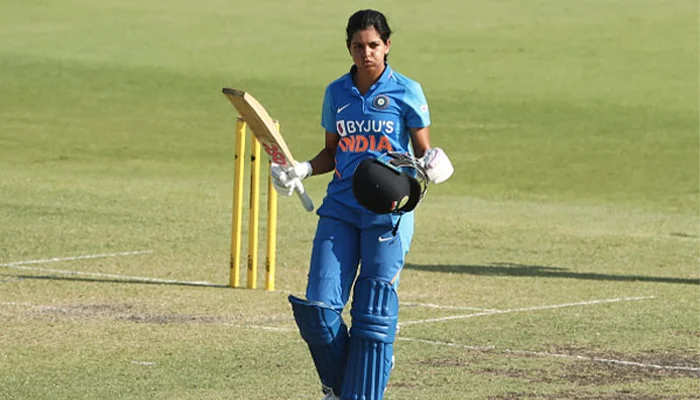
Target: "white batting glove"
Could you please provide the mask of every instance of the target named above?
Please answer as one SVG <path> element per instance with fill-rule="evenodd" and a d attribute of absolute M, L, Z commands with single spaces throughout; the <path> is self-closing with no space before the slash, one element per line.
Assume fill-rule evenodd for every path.
<path fill-rule="evenodd" d="M 286 196 L 291 196 L 297 186 L 301 185 L 301 181 L 311 175 L 312 171 L 311 164 L 307 162 L 295 164 L 295 167 L 286 169 L 282 168 L 279 164 L 272 163 L 270 172 L 274 189 L 281 195 Z"/>
<path fill-rule="evenodd" d="M 294 193 L 295 183 L 293 180 L 285 171 L 280 165 L 273 163 L 271 166 L 270 172 L 272 180 L 272 184 L 274 188 L 280 195 L 285 196 L 290 196 Z"/>
<path fill-rule="evenodd" d="M 294 178 L 298 178 L 301 182 L 312 174 L 312 167 L 309 161 L 298 163 L 292 168 L 287 170 L 287 174 Z"/>
<path fill-rule="evenodd" d="M 431 183 L 439 184 L 450 178 L 454 171 L 454 167 L 445 152 L 440 148 L 431 148 L 426 151 L 424 155 L 420 160 L 421 163 L 425 169 L 428 178 Z"/>

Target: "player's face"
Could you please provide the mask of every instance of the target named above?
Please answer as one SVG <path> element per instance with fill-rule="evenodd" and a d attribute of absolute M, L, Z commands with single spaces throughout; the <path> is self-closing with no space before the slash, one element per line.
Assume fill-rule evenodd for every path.
<path fill-rule="evenodd" d="M 349 50 L 353 60 L 359 71 L 368 72 L 383 72 L 385 55 L 389 53 L 391 43 L 390 38 L 385 45 L 375 27 L 371 28 L 354 33 L 350 43 Z"/>

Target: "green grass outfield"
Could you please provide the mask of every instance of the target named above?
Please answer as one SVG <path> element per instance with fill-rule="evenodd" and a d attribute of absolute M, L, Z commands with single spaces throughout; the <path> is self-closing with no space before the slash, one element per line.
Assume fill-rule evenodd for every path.
<path fill-rule="evenodd" d="M 385 11 L 395 32 L 390 60 L 395 69 L 421 82 L 431 105 L 433 144 L 447 149 L 456 167 L 450 182 L 432 186 L 417 212 L 416 236 L 401 279 L 401 328 L 387 399 L 700 399 L 699 197 L 698 2 L 687 0 L 385 1 L 379 2 L 235 1 L 32 1 L 0 2 L 0 399 L 321 399 L 309 355 L 294 326 L 285 295 L 303 293 L 316 215 L 305 213 L 296 199 L 280 198 L 277 292 L 227 288 L 236 111 L 220 92 L 224 85 L 252 92 L 282 124 L 282 130 L 297 158 L 310 159 L 321 148 L 320 108 L 325 85 L 347 71 L 351 63 L 344 45 L 344 26 L 351 12 L 368 5 Z M 307 188 L 318 205 L 323 196 L 329 176 L 309 179 Z"/>

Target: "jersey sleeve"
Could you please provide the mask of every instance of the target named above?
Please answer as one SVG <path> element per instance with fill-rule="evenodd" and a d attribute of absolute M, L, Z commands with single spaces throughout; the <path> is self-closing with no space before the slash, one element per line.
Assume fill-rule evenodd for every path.
<path fill-rule="evenodd" d="M 326 89 L 324 97 L 322 111 L 321 124 L 325 131 L 333 133 L 337 133 L 336 126 L 336 121 L 335 116 L 333 112 L 333 102 L 330 84 Z"/>
<path fill-rule="evenodd" d="M 408 128 L 422 128 L 430 125 L 430 117 L 428 104 L 421 85 L 413 81 L 412 84 L 408 86 L 405 95 L 404 102 L 407 107 L 405 117 Z"/>

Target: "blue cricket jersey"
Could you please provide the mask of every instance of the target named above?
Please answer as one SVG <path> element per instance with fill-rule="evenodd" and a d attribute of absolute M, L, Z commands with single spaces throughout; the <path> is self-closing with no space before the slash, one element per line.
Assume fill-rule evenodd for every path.
<path fill-rule="evenodd" d="M 394 71 L 387 64 L 384 72 L 376 83 L 363 96 L 354 85 L 352 77 L 357 67 L 352 67 L 351 71 L 328 85 L 324 98 L 321 124 L 325 131 L 338 134 L 340 138 L 335 158 L 336 166 L 333 177 L 328 186 L 327 195 L 317 215 L 337 217 L 349 208 L 360 214 L 372 213 L 357 203 L 352 191 L 352 176 L 358 164 L 366 158 L 378 156 L 388 151 L 411 152 L 409 128 L 422 128 L 430 125 L 430 120 L 427 102 L 420 84 Z"/>

